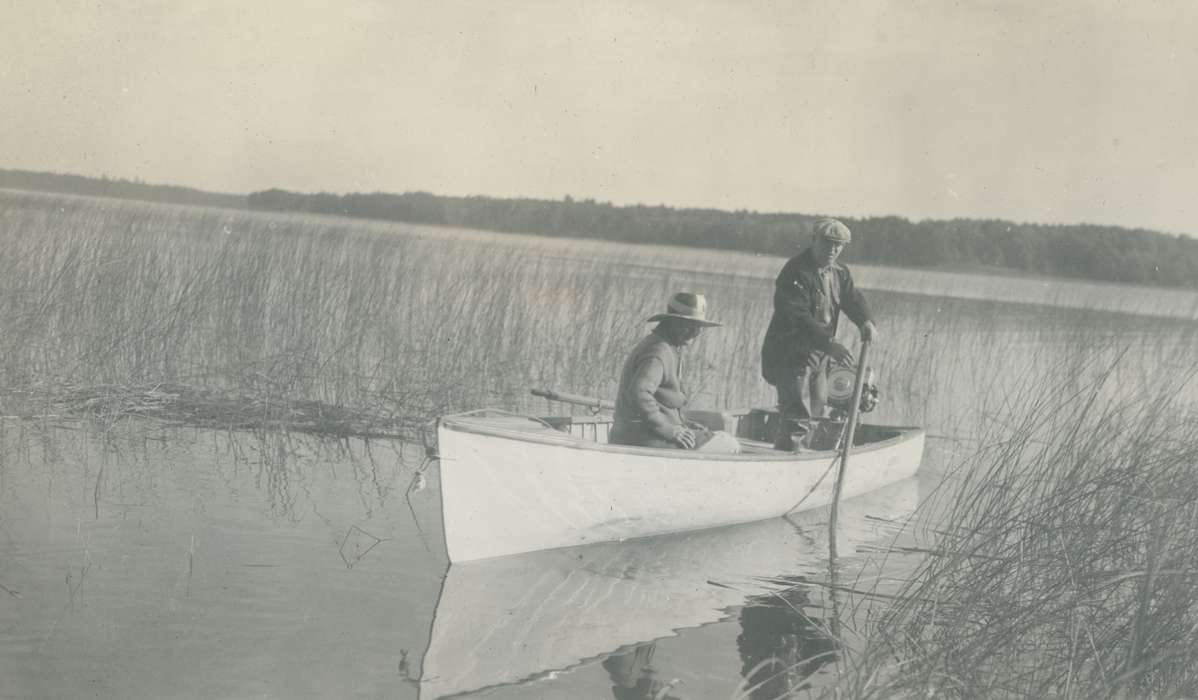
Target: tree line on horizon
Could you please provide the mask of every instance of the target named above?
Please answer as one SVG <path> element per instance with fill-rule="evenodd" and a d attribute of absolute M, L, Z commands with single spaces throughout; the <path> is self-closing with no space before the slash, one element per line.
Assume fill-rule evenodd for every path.
<path fill-rule="evenodd" d="M 631 243 L 690 246 L 789 256 L 807 241 L 815 215 L 637 205 L 620 206 L 588 199 L 541 200 L 442 196 L 423 192 L 391 193 L 309 194 L 272 189 L 244 195 L 215 193 L 197 189 L 112 178 L 0 169 L 0 187 L 206 206 L 312 213 L 563 237 L 583 237 Z M 843 256 L 846 261 L 915 268 L 966 270 L 989 270 L 1145 285 L 1198 288 L 1198 239 L 1140 229 L 1084 224 L 1071 225 L 1020 223 L 994 219 L 910 220 L 895 216 L 861 218 L 841 217 L 854 231 L 854 241 Z"/>
<path fill-rule="evenodd" d="M 251 193 L 246 200 L 251 209 L 303 212 L 563 237 L 584 237 L 631 243 L 690 246 L 789 256 L 808 241 L 815 215 L 679 208 L 641 205 L 620 206 L 588 199 L 539 200 L 441 196 L 423 192 L 404 193 L 305 194 L 275 189 Z M 897 216 L 861 218 L 840 217 L 853 231 L 854 239 L 844 256 L 845 261 L 906 267 L 966 270 L 995 269 L 1019 273 L 1158 286 L 1198 287 L 1198 239 L 1146 230 L 1087 224 L 1037 224 L 988 219 L 925 220 L 916 222 Z"/>
<path fill-rule="evenodd" d="M 112 197 L 157 202 L 233 208 L 244 208 L 246 204 L 244 195 L 215 193 L 187 187 L 147 183 L 139 180 L 54 173 L 0 169 L 0 188 L 54 192 L 89 196 Z"/>

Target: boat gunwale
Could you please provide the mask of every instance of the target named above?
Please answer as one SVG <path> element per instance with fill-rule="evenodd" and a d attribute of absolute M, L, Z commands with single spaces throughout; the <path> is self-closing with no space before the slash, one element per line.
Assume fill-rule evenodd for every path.
<path fill-rule="evenodd" d="M 657 448 L 601 443 L 585 440 L 555 429 L 545 424 L 548 430 L 542 433 L 508 428 L 476 422 L 455 421 L 454 418 L 472 418 L 477 412 L 490 410 L 512 417 L 519 417 L 544 424 L 542 420 L 532 416 L 511 413 L 500 409 L 478 409 L 478 410 L 442 416 L 437 419 L 437 428 L 521 442 L 609 453 L 657 458 L 667 461 L 696 460 L 727 462 L 803 462 L 822 461 L 839 454 L 839 450 L 825 450 L 796 453 L 765 454 L 761 453 L 722 454 L 670 448 Z M 898 435 L 887 439 L 856 446 L 850 452 L 851 456 L 882 450 L 924 436 L 924 430 L 918 427 L 865 424 L 874 429 L 898 431 Z"/>

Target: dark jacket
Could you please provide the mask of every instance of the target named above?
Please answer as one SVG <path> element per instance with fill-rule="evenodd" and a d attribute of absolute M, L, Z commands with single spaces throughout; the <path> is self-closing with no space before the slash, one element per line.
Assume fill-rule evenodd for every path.
<path fill-rule="evenodd" d="M 832 271 L 830 323 L 825 324 L 820 317 L 820 306 L 824 296 L 819 270 L 813 252 L 810 248 L 787 261 L 776 279 L 773 305 L 774 310 L 762 347 L 762 374 L 766 381 L 775 385 L 789 372 L 805 366 L 813 353 L 826 351 L 836 334 L 840 310 L 859 326 L 872 319 L 867 303 L 854 284 L 849 270 L 841 265 L 833 264 Z"/>
<path fill-rule="evenodd" d="M 622 371 L 615 409 L 614 422 L 609 437 L 610 443 L 654 447 L 677 447 L 672 438 L 677 426 L 683 423 L 682 407 L 688 401 L 680 382 L 680 361 L 676 350 L 660 335 L 653 331 L 631 351 Z"/>

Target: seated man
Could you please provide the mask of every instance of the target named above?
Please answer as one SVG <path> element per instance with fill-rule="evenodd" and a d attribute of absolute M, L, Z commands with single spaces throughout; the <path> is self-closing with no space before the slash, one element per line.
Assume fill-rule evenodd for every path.
<path fill-rule="evenodd" d="M 632 351 L 622 371 L 616 402 L 614 421 L 609 438 L 609 443 L 662 448 L 700 449 L 730 452 L 737 451 L 739 446 L 732 437 L 722 433 L 714 433 L 699 425 L 686 420 L 682 410 L 688 400 L 681 383 L 681 359 L 679 351 L 698 337 L 703 328 L 722 325 L 706 319 L 706 300 L 701 294 L 682 292 L 672 296 L 665 313 L 655 315 L 646 320 L 659 323 Z"/>

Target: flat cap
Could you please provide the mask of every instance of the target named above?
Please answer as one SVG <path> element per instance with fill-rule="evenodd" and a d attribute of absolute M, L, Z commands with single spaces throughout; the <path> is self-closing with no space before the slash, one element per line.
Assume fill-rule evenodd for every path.
<path fill-rule="evenodd" d="M 831 218 L 822 218 L 815 221 L 813 225 L 813 230 L 816 235 L 831 240 L 846 243 L 851 242 L 851 231 L 847 226 L 838 220 Z"/>

